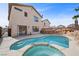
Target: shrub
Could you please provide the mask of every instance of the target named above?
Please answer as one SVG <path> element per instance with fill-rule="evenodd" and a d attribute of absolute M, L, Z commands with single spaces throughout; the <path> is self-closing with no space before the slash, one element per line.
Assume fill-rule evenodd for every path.
<path fill-rule="evenodd" d="M 45 29 L 43 29 L 45 28 L 41 29 L 40 33 L 44 33 L 43 34 L 45 33 Z"/>
<path fill-rule="evenodd" d="M 2 27 L 0 27 L 0 39 L 2 35 Z"/>
<path fill-rule="evenodd" d="M 11 36 L 11 30 L 12 29 L 8 28 L 8 36 Z"/>
<path fill-rule="evenodd" d="M 33 30 L 34 32 L 38 32 L 39 30 L 40 29 L 35 26 L 33 26 Z"/>

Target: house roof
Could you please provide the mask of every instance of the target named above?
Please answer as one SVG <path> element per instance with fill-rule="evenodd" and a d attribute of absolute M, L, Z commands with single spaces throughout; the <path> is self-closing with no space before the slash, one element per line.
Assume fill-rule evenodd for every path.
<path fill-rule="evenodd" d="M 44 21 L 42 22 L 47 21 L 50 23 L 48 24 L 52 24 L 50 22 L 48 19 L 44 19 L 46 20 L 42 20 Z"/>
<path fill-rule="evenodd" d="M 30 5 L 26 5 L 14 3 L 9 3 L 8 6 L 9 6 L 8 13 L 9 11 L 8 20 L 10 19 L 10 15 L 12 6 L 19 6 L 28 7 L 32 7 L 37 13 L 41 18 L 43 18 L 41 14 L 32 6 Z"/>

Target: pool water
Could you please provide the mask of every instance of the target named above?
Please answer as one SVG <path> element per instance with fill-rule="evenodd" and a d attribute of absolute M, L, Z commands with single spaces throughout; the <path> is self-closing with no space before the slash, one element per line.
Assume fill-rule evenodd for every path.
<path fill-rule="evenodd" d="M 53 47 L 47 46 L 33 46 L 33 47 L 24 52 L 23 56 L 64 56 L 64 54 L 60 51 L 57 49 Z"/>
<path fill-rule="evenodd" d="M 66 37 L 62 36 L 50 35 L 49 36 L 45 36 L 33 38 L 24 39 L 16 42 L 10 46 L 10 50 L 17 50 L 24 47 L 25 46 L 36 43 L 45 42 L 47 42 L 50 46 L 50 44 L 54 44 L 67 48 L 69 47 L 69 39 Z"/>

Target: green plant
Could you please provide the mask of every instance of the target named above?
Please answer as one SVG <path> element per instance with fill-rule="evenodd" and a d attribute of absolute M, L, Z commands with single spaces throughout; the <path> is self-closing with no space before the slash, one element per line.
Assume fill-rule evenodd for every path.
<path fill-rule="evenodd" d="M 79 7 L 77 8 L 75 8 L 76 13 L 78 10 L 79 12 Z"/>
<path fill-rule="evenodd" d="M 2 27 L 0 27 L 0 39 L 2 35 Z"/>
<path fill-rule="evenodd" d="M 41 29 L 40 33 L 45 33 L 45 29 L 43 29 L 45 28 Z"/>
<path fill-rule="evenodd" d="M 78 22 L 79 14 L 74 16 L 73 15 L 72 19 L 75 19 L 75 29 L 78 30 Z M 79 8 L 75 8 L 75 11 L 78 12 L 79 10 Z"/>
<path fill-rule="evenodd" d="M 12 29 L 8 28 L 8 36 L 11 36 L 11 30 Z"/>
<path fill-rule="evenodd" d="M 78 20 L 77 20 L 79 17 L 79 15 L 76 15 L 71 18 L 75 19 L 75 29 L 78 29 Z"/>
<path fill-rule="evenodd" d="M 33 30 L 34 32 L 38 32 L 39 30 L 40 29 L 35 26 L 33 26 Z"/>

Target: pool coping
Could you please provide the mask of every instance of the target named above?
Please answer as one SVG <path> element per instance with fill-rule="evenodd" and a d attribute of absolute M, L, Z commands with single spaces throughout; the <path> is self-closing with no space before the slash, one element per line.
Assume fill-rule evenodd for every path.
<path fill-rule="evenodd" d="M 40 45 L 45 45 L 46 43 L 51 46 L 56 48 L 59 49 L 62 52 L 61 50 L 66 49 L 67 49 L 59 45 L 56 44 L 50 44 L 48 42 L 39 42 L 39 43 L 35 43 L 30 45 L 32 45 L 24 46 L 23 48 L 19 49 L 17 51 L 22 51 L 23 50 L 24 52 L 21 53 L 21 55 L 27 50 L 28 50 L 28 48 L 32 47 L 32 46 L 40 44 Z M 33 37 L 33 38 L 43 37 L 43 36 L 50 36 L 50 35 L 61 36 L 66 37 L 62 35 L 51 34 L 49 35 L 49 34 L 46 34 L 42 36 Z M 27 38 L 27 40 L 32 38 L 32 37 L 31 38 Z M 25 39 L 25 38 L 24 38 Z M 23 39 L 22 39 L 23 40 Z M 19 40 L 20 41 L 20 40 Z M 14 42 L 15 43 L 15 42 Z M 29 46 L 29 47 L 28 46 Z M 28 47 L 28 48 L 27 47 Z M 27 49 L 26 48 L 27 48 Z"/>
<path fill-rule="evenodd" d="M 3 41 L 0 47 L 1 49 L 0 49 L 1 55 L 3 55 L 3 56 L 5 55 L 5 56 L 21 56 L 24 52 L 26 50 L 26 48 L 30 47 L 30 46 L 27 46 L 27 47 L 26 46 L 21 49 L 17 51 L 13 51 L 13 50 L 11 51 L 11 50 L 8 50 L 11 44 L 17 42 L 17 41 L 20 41 L 19 40 L 11 37 L 7 37 L 7 38 L 5 37 L 5 38 L 3 38 Z M 57 49 L 60 49 L 60 51 L 62 51 L 66 56 L 79 56 L 79 47 L 78 47 L 79 45 L 77 45 L 76 40 L 74 40 L 73 36 L 62 35 L 62 36 L 67 36 L 68 38 L 72 38 L 69 40 L 69 44 L 70 45 L 69 48 L 63 48 L 54 44 L 54 46 L 56 46 L 57 47 Z M 38 36 L 36 35 L 38 37 L 39 35 Z M 8 43 L 8 42 L 10 42 Z M 5 43 L 7 43 L 5 44 Z M 6 45 L 6 44 L 8 44 Z M 44 36 L 45 36 L 45 35 Z M 75 47 L 75 48 L 74 47 Z M 74 50 L 73 50 L 74 49 Z"/>
<path fill-rule="evenodd" d="M 64 47 L 65 46 L 59 45 L 57 45 L 61 43 L 55 44 L 58 42 L 54 41 L 56 42 L 51 44 L 54 46 L 55 45 L 56 47 L 56 45 Z M 39 42 L 39 44 L 41 43 L 42 44 L 46 43 L 50 45 L 52 45 L 48 42 Z M 37 45 L 38 43 L 37 41 L 37 43 L 29 44 L 30 45 Z M 66 37 L 66 38 L 68 37 L 60 35 L 56 35 L 54 36 L 59 36 Z M 25 40 L 29 40 L 33 38 L 26 38 L 28 39 L 22 39 Z M 45 36 L 42 36 L 38 37 L 34 37 L 34 38 L 38 38 L 43 37 Z M 48 36 L 53 36 L 51 35 L 45 35 Z M 16 50 L 19 50 L 23 48 L 23 47 L 19 49 Z M 13 44 L 16 43 L 15 41 Z M 21 41 L 20 39 L 19 41 Z M 66 46 L 65 48 L 67 48 Z M 69 38 L 68 39 L 69 41 Z M 18 41 L 17 40 L 17 42 L 18 42 Z M 27 45 L 26 44 L 26 46 L 27 46 Z M 25 47 L 25 46 L 24 45 L 24 47 Z"/>
<path fill-rule="evenodd" d="M 64 56 L 66 55 L 59 49 L 54 46 L 50 45 L 47 43 L 40 43 L 36 44 L 31 45 L 31 47 L 30 47 L 26 50 L 25 51 L 22 55 L 23 56 L 26 51 L 27 53 L 27 51 L 35 46 L 51 46 L 49 47 L 54 48 L 58 50 L 65 55 Z"/>

